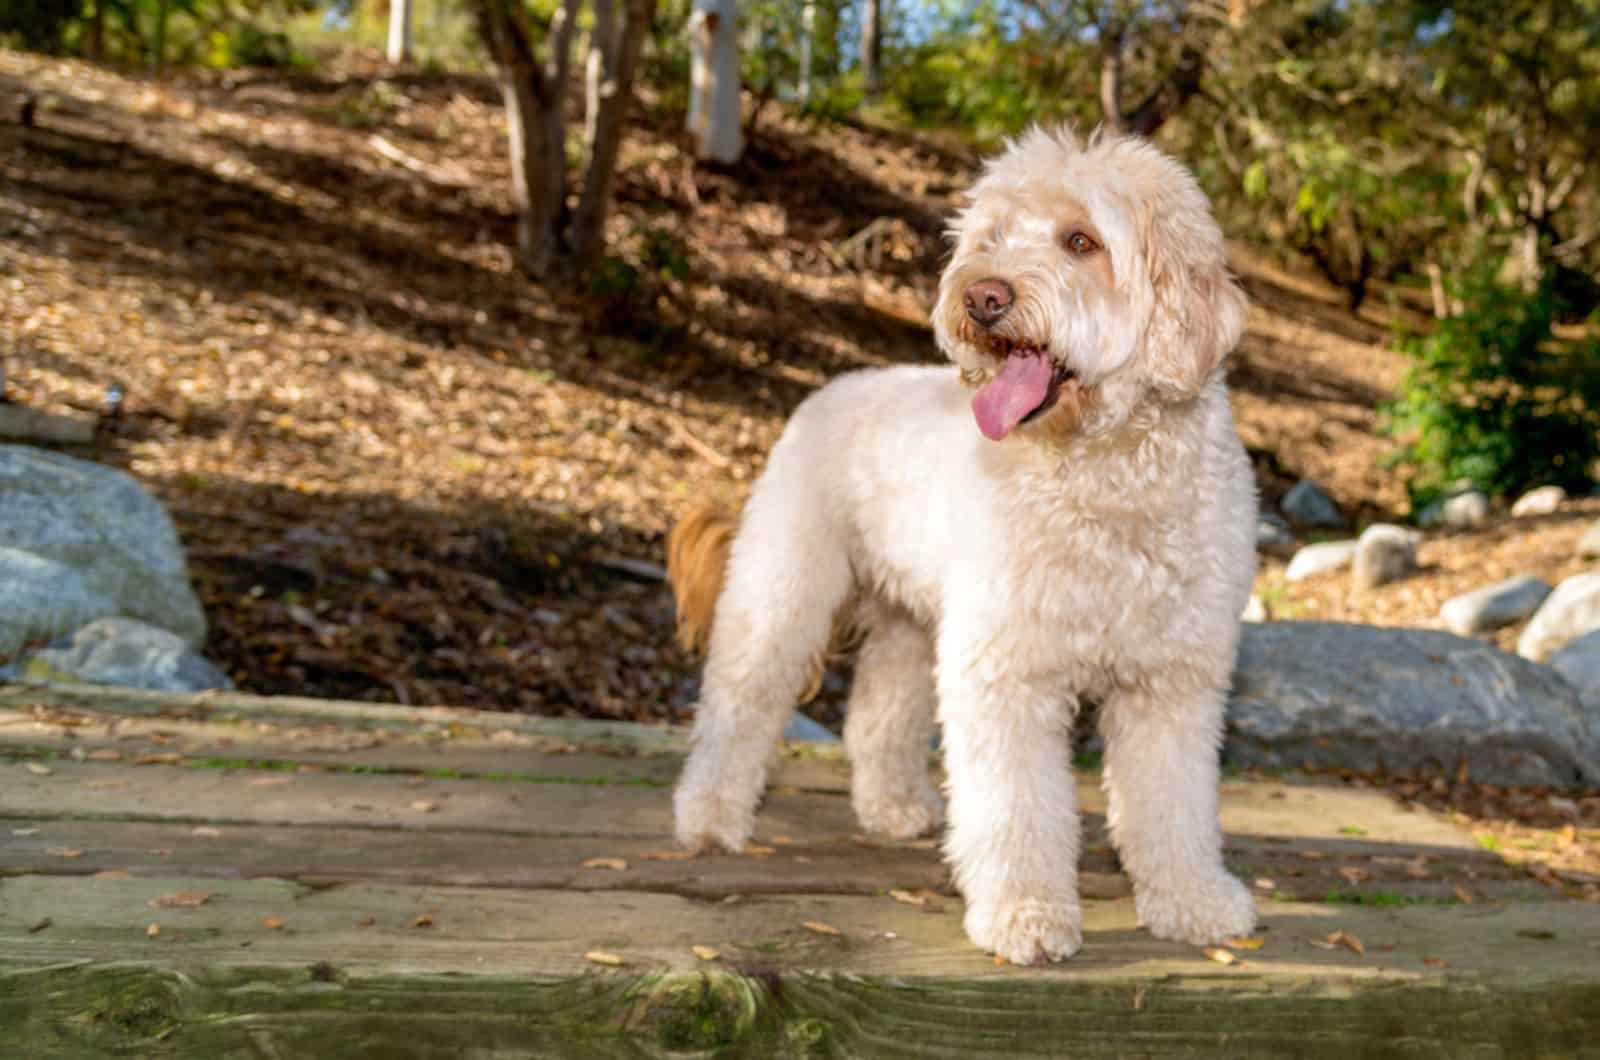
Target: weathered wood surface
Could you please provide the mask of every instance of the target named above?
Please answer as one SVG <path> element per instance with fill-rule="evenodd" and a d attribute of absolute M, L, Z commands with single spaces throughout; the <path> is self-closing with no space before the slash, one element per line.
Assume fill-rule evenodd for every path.
<path fill-rule="evenodd" d="M 1039 970 L 997 966 L 961 935 L 960 908 L 932 842 L 876 843 L 857 834 L 848 806 L 848 772 L 834 749 L 789 750 L 757 826 L 764 852 L 685 859 L 670 857 L 670 787 L 683 747 L 682 733 L 462 712 L 289 701 L 0 687 L 0 1057 L 1095 1056 L 1600 1056 L 1600 907 L 1568 900 L 1483 850 L 1448 820 L 1400 809 L 1378 793 L 1291 781 L 1230 780 L 1223 790 L 1229 861 L 1260 888 L 1264 943 L 1227 967 L 1141 931 L 1097 817 L 1086 825 L 1086 947 L 1071 963 Z M 1380 904 L 1273 900 L 1272 895 L 1322 899 L 1330 891 Z M 1364 953 L 1326 943 L 1334 930 L 1361 939 Z M 1091 812 L 1103 807 L 1092 775 L 1080 791 Z M 584 958 L 598 949 L 624 961 L 614 968 Z M 583 865 L 620 857 L 624 868 Z"/>

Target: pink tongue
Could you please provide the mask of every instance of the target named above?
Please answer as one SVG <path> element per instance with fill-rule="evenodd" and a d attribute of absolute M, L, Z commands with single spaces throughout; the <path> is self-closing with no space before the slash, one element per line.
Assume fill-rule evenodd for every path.
<path fill-rule="evenodd" d="M 1039 407 L 1047 396 L 1054 367 L 1048 356 L 1042 353 L 1008 356 L 1000 373 L 972 398 L 972 407 L 981 432 L 991 440 L 1002 440 L 1030 413 Z"/>

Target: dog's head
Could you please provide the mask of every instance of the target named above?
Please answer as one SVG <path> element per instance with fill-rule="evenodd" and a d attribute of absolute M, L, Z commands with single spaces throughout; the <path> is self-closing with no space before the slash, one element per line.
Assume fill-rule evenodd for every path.
<path fill-rule="evenodd" d="M 1222 237 L 1202 191 L 1187 170 L 1142 139 L 1100 134 L 1081 144 L 1068 129 L 1051 132 L 1034 129 L 988 163 L 952 227 L 955 255 L 943 275 L 933 320 L 940 345 L 975 391 L 973 409 L 983 434 L 997 440 L 1017 429 L 1058 435 L 1084 429 L 1106 430 L 1121 424 L 1143 402 L 1184 400 L 1196 394 L 1241 336 L 1246 312 L 1245 298 L 1228 273 Z"/>

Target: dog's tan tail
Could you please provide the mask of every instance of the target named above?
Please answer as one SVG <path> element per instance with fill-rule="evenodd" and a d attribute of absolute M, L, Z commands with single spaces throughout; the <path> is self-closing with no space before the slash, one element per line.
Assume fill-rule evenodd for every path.
<path fill-rule="evenodd" d="M 677 642 L 687 651 L 703 654 L 708 647 L 717 600 L 720 595 L 732 542 L 739 525 L 737 517 L 712 505 L 701 503 L 676 524 L 667 539 L 667 558 L 668 578 L 675 602 Z"/>

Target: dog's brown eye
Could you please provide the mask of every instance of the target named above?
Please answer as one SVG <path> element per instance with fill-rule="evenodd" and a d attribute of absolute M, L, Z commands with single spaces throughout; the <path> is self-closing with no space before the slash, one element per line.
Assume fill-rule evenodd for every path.
<path fill-rule="evenodd" d="M 1100 249 L 1100 245 L 1091 237 L 1080 231 L 1074 231 L 1064 236 L 1062 242 L 1065 248 L 1076 254 L 1085 255 Z"/>

